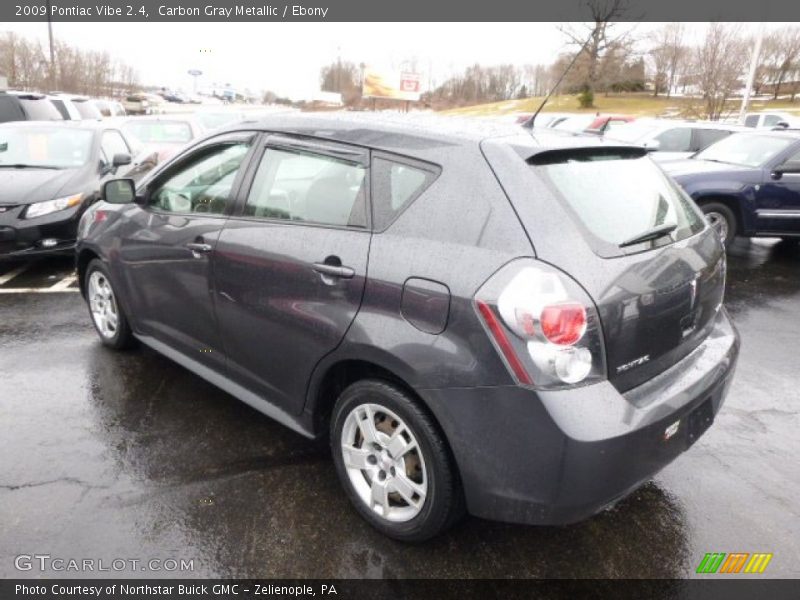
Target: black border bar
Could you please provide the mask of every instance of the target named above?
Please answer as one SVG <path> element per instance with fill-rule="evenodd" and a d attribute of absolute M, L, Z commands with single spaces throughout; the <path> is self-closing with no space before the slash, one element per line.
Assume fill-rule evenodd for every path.
<path fill-rule="evenodd" d="M 3 0 L 0 4 L 0 21 L 44 21 L 48 15 L 55 22 L 280 22 L 284 21 L 379 22 L 555 22 L 592 20 L 587 2 L 608 2 L 613 0 L 460 0 L 225 0 L 49 0 L 50 8 L 47 12 L 47 0 Z M 789 22 L 800 21 L 800 2 L 784 0 L 621 0 L 625 8 L 613 21 L 680 21 Z M 409 29 L 409 41 L 413 43 L 413 29 Z M 109 6 L 111 11 L 97 10 Z"/>

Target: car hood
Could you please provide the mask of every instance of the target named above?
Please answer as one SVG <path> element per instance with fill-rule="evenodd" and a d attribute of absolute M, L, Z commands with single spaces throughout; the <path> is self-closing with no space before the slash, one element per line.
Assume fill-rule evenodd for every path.
<path fill-rule="evenodd" d="M 661 168 L 674 178 L 679 180 L 696 176 L 703 176 L 707 174 L 724 174 L 734 176 L 743 173 L 752 173 L 758 171 L 758 169 L 736 165 L 696 159 L 685 159 L 683 160 L 678 160 L 658 161 Z"/>
<path fill-rule="evenodd" d="M 82 169 L 66 169 L 60 170 L 29 168 L 1 168 L 0 173 L 0 205 L 10 205 L 29 204 L 53 199 L 63 195 L 62 192 L 71 193 L 75 191 L 69 186 L 77 178 Z"/>

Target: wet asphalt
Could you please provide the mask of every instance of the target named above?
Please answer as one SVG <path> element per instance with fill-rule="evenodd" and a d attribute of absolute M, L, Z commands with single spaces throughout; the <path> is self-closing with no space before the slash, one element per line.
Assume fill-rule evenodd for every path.
<path fill-rule="evenodd" d="M 762 577 L 800 577 L 800 264 L 800 248 L 782 243 L 737 241 L 731 249 L 726 304 L 742 336 L 742 351 L 735 380 L 726 403 L 712 428 L 688 451 L 632 496 L 586 522 L 566 527 L 528 527 L 467 518 L 447 534 L 423 545 L 406 545 L 383 538 L 358 517 L 341 492 L 327 451 L 263 416 L 165 358 L 144 348 L 117 354 L 100 346 L 80 295 L 74 291 L 39 293 L 35 289 L 68 284 L 69 263 L 53 261 L 36 265 L 0 286 L 0 301 L 0 577 L 88 576 L 92 573 L 16 571 L 13 558 L 21 554 L 43 554 L 66 559 L 192 559 L 191 573 L 127 570 L 106 575 L 133 577 L 181 576 L 192 577 L 691 577 L 705 552 L 772 552 L 774 557 Z M 0 265 L 0 282 L 10 267 Z"/>

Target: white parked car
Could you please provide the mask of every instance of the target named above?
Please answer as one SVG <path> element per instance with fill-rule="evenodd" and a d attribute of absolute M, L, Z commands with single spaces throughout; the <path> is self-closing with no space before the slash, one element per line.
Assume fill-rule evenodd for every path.
<path fill-rule="evenodd" d="M 746 113 L 744 125 L 749 128 L 766 129 L 771 129 L 785 122 L 787 126 L 795 128 L 800 127 L 800 115 L 794 115 L 790 113 L 775 111 L 764 112 Z"/>
<path fill-rule="evenodd" d="M 643 146 L 651 150 L 653 158 L 660 161 L 686 158 L 735 132 L 746 131 L 747 129 L 737 125 L 719 122 L 702 122 L 678 121 L 663 119 L 638 119 L 637 121 L 618 126 L 604 137 Z"/>

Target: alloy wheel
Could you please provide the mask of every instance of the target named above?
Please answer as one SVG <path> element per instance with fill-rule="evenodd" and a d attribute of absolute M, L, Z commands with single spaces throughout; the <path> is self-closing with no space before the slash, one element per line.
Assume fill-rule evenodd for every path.
<path fill-rule="evenodd" d="M 422 509 L 428 493 L 428 478 L 422 451 L 413 432 L 399 416 L 385 407 L 375 404 L 362 404 L 355 407 L 347 416 L 342 429 L 341 450 L 344 464 L 350 481 L 360 499 L 374 512 L 388 521 L 397 522 L 409 521 L 418 515 Z"/>
<path fill-rule="evenodd" d="M 116 300 L 110 283 L 105 275 L 100 270 L 96 270 L 90 275 L 88 289 L 88 297 L 93 320 L 100 334 L 107 339 L 113 338 L 117 333 L 119 321 L 119 315 Z"/>

